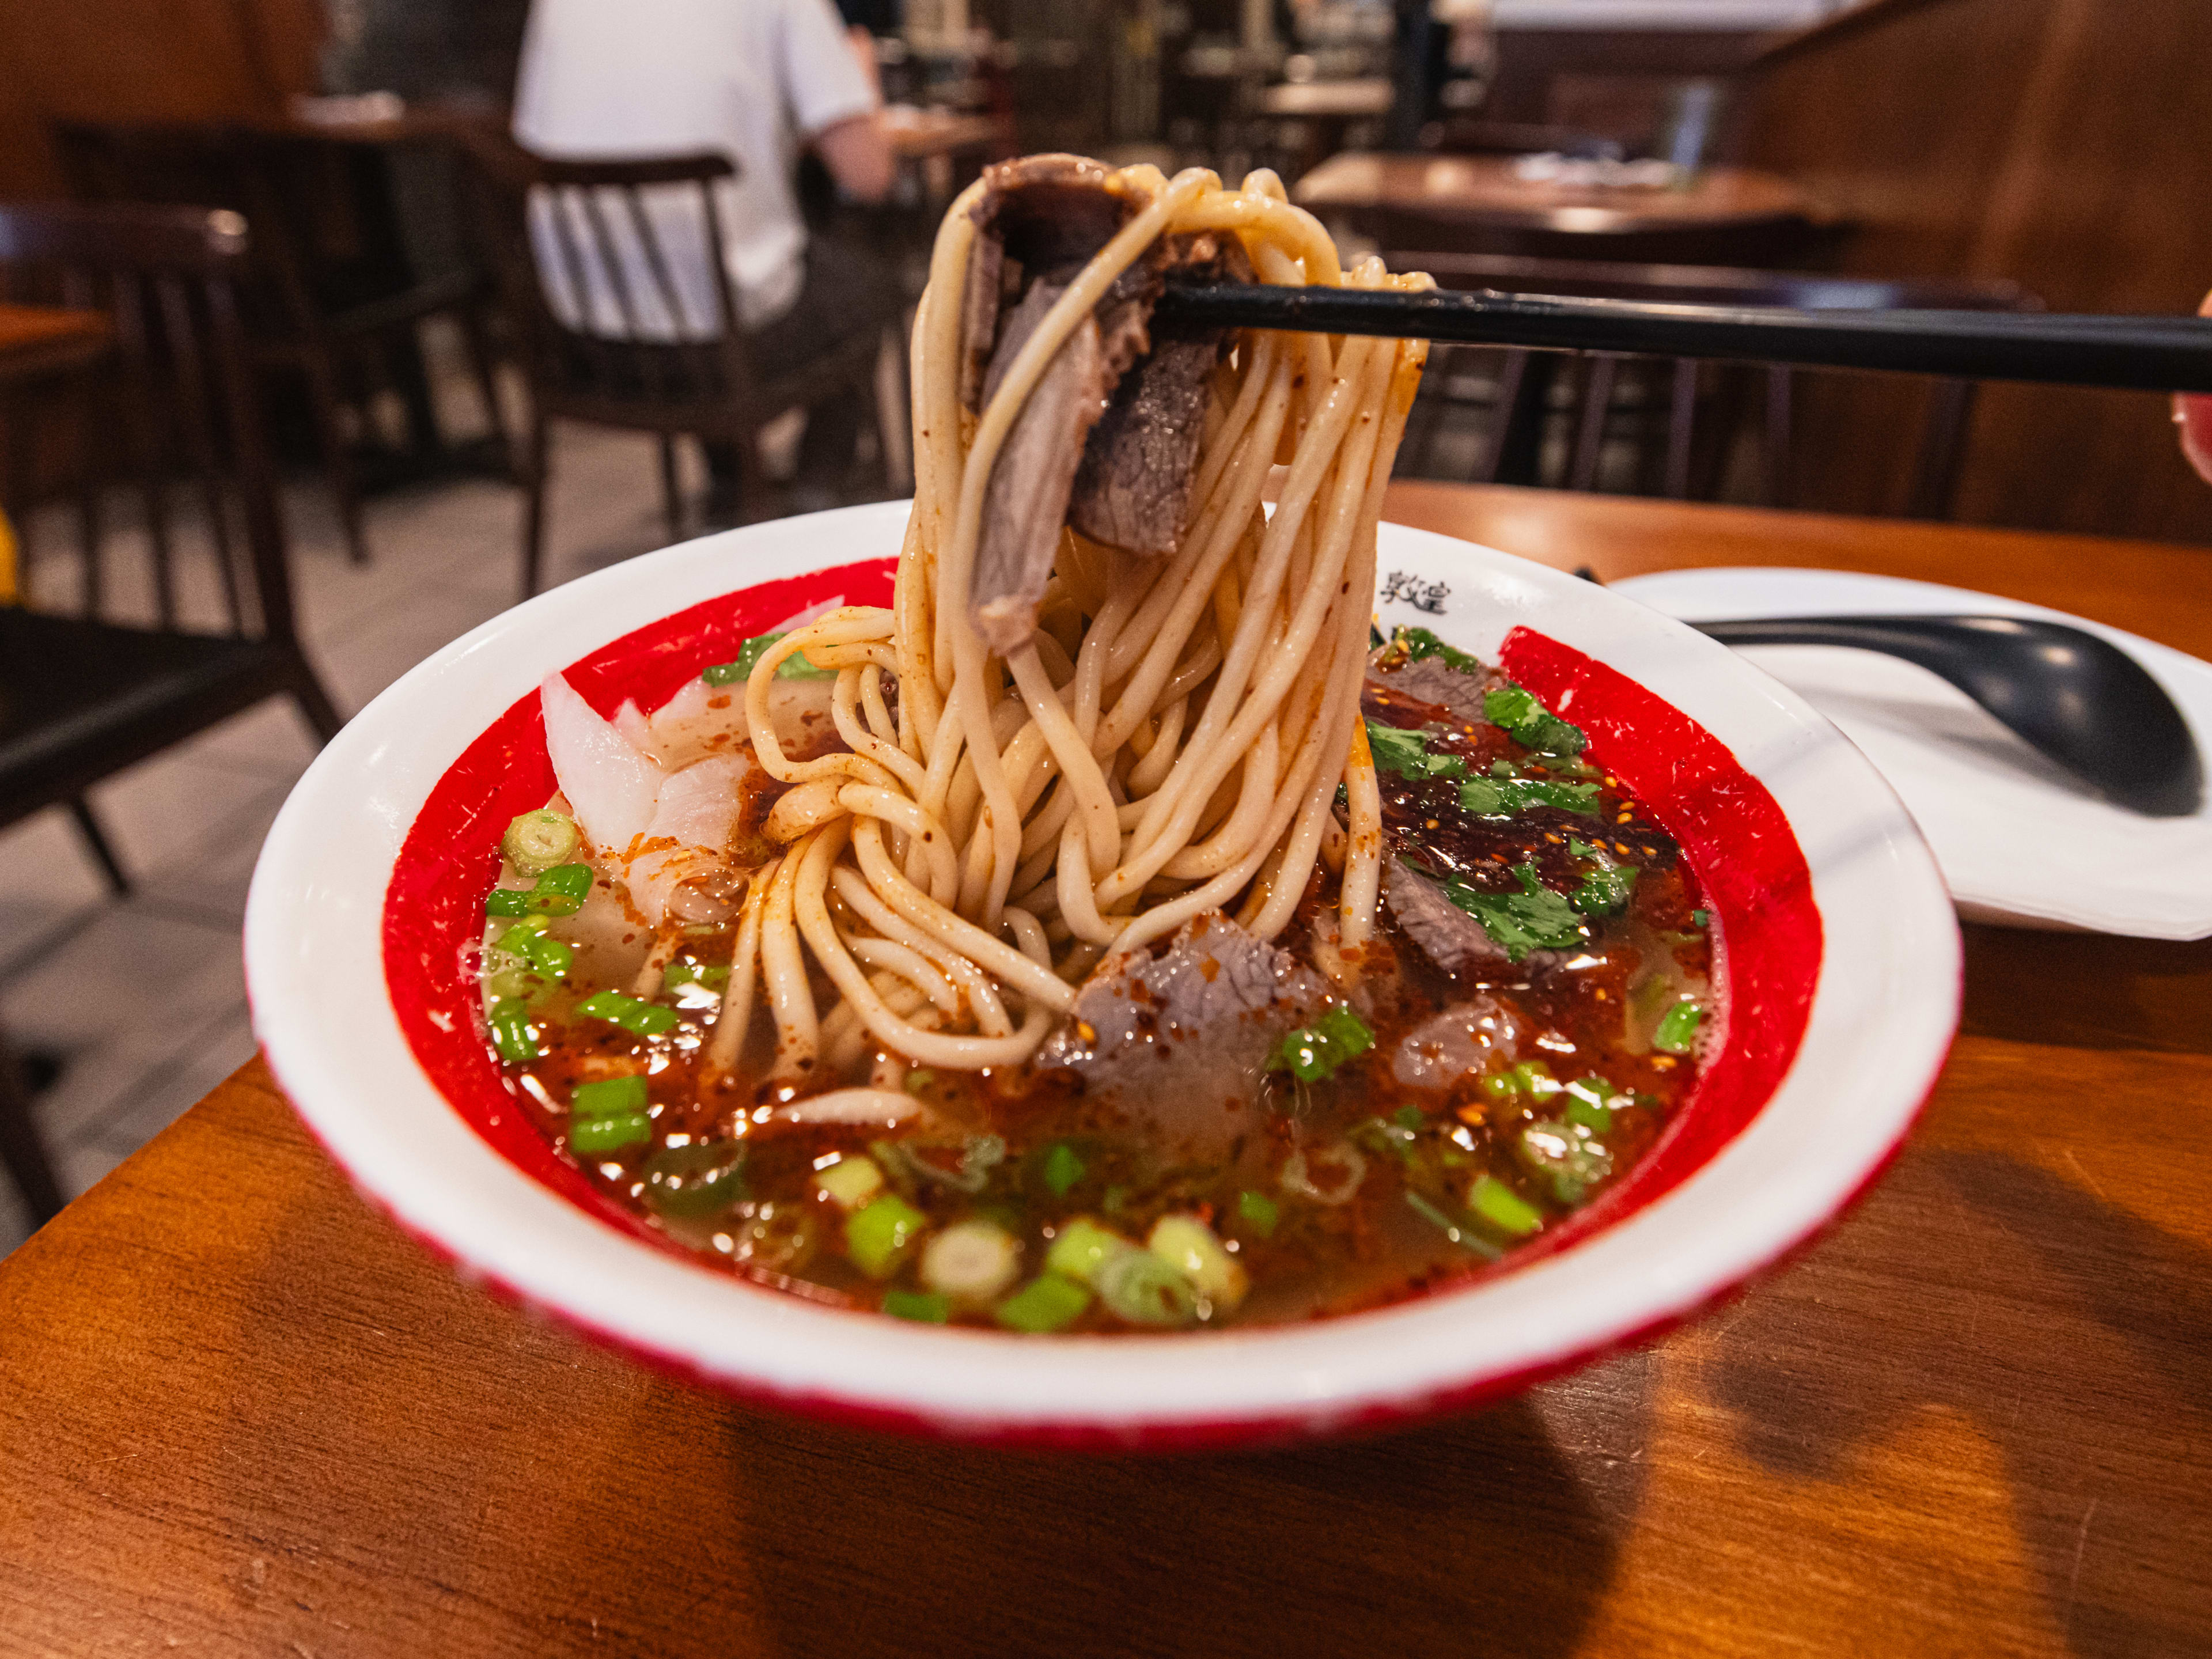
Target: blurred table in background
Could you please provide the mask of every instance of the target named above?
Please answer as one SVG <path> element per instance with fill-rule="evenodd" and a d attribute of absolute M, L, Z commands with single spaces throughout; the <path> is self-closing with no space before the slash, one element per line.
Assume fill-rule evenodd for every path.
<path fill-rule="evenodd" d="M 1924 1117 L 1892 1170 L 1823 1237 L 1708 1318 L 1485 1412 L 1365 1442 L 1160 1459 L 1042 1456 L 873 1436 L 755 1410 L 633 1364 L 475 1288 L 354 1195 L 256 1064 L 245 1068 L 0 1265 L 0 1647 L 12 1652 L 711 1656 L 1323 1655 L 1993 1656 L 2129 1659 L 2212 1651 L 2212 946 L 1973 927 L 1966 932 L 1964 1025 Z M 2212 605 L 2199 549 L 1502 489 L 1395 486 L 1385 515 L 1605 575 L 1724 562 L 1822 565 L 1966 584 L 2074 610 L 2200 654 L 2212 653 Z"/>
<path fill-rule="evenodd" d="M 112 328 L 106 314 L 93 310 L 0 302 L 0 445 L 4 445 L 4 461 L 0 463 L 0 510 L 9 514 L 15 533 L 0 538 L 0 605 L 14 601 L 21 591 L 25 574 L 21 567 L 29 515 L 44 483 L 40 436 L 42 415 L 58 397 L 71 402 L 81 440 L 90 436 L 98 383 L 95 371 L 106 362 L 112 344 Z M 82 532 L 93 545 L 99 540 L 94 475 L 86 456 L 71 457 L 66 470 L 78 477 Z"/>
<path fill-rule="evenodd" d="M 1298 179 L 1292 199 L 1328 222 L 1389 250 L 1508 253 L 1553 258 L 1635 259 L 1709 264 L 1771 265 L 1803 256 L 1833 224 L 1833 216 L 1807 191 L 1779 174 L 1727 167 L 1701 169 L 1674 189 L 1582 185 L 1520 178 L 1515 157 L 1346 151 L 1328 158 Z"/>

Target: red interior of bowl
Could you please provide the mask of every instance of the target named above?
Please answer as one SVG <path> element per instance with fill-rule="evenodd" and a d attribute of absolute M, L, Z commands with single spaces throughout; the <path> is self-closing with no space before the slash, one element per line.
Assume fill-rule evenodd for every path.
<path fill-rule="evenodd" d="M 1703 1166 L 1755 1116 L 1787 1072 L 1805 1031 L 1822 956 L 1821 928 L 1803 855 L 1779 805 L 1718 739 L 1647 690 L 1571 647 L 1523 627 L 1508 635 L 1500 655 L 1503 670 L 1589 734 L 1589 757 L 1619 776 L 1680 842 L 1706 895 L 1722 943 L 1724 1022 L 1697 1086 L 1652 1153 L 1602 1197 L 1511 1262 L 1555 1252 L 1656 1200 Z M 535 692 L 512 706 L 443 775 L 410 829 L 387 889 L 383 921 L 385 975 L 392 1006 L 418 1062 L 464 1121 L 514 1165 L 615 1227 L 688 1258 L 689 1255 L 597 1192 L 538 1134 L 491 1057 L 466 960 L 482 936 L 484 898 L 497 873 L 499 840 L 514 816 L 541 805 L 556 788 Z M 821 603 L 890 604 L 896 561 L 884 558 L 757 586 L 694 606 L 620 638 L 567 669 L 568 680 L 592 707 L 610 717 L 626 696 L 650 713 L 707 665 L 734 658 L 744 640 Z"/>

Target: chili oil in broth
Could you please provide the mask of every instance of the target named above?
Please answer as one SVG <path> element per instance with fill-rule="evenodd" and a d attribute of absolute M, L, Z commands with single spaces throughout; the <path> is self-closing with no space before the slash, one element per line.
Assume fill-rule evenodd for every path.
<path fill-rule="evenodd" d="M 773 1030 L 757 1018 L 735 1079 L 707 1081 L 701 1061 L 732 956 L 738 889 L 709 880 L 684 891 L 687 913 L 654 995 L 634 997 L 656 934 L 602 866 L 574 913 L 488 921 L 483 978 L 487 1009 L 526 1007 L 532 1058 L 494 1046 L 505 1078 L 540 1133 L 599 1189 L 700 1261 L 819 1303 L 936 1322 L 1084 1333 L 1279 1324 L 1376 1308 L 1468 1281 L 1541 1237 L 1600 1195 L 1649 1152 L 1692 1085 L 1715 975 L 1710 918 L 1676 844 L 1613 775 L 1580 759 L 1581 735 L 1490 670 L 1415 629 L 1376 653 L 1362 699 L 1383 803 L 1393 880 L 1421 880 L 1480 923 L 1491 957 L 1446 971 L 1385 903 L 1372 942 L 1352 951 L 1334 945 L 1335 878 L 1324 860 L 1278 945 L 1330 980 L 1332 1017 L 1285 1032 L 1209 1156 L 1194 1159 L 1067 1073 L 1025 1065 L 970 1073 L 903 1067 L 878 1052 L 860 1075 L 767 1084 Z M 888 1072 L 922 1108 L 896 1127 L 784 1122 L 776 1108 Z M 692 689 L 674 750 L 694 756 L 747 753 L 739 698 L 711 685 Z M 579 1088 L 612 1082 L 643 1096 L 636 1138 L 613 1148 L 578 1147 Z M 1108 1299 L 1083 1269 L 1154 1241 L 1186 1270 L 1146 1300 Z M 989 1237 L 1011 1240 L 1011 1266 L 948 1295 L 923 1271 L 933 1239 Z M 751 770 L 731 843 L 733 864 L 769 857 L 759 828 L 781 787 Z M 778 717 L 822 751 L 836 745 L 822 688 L 798 687 Z M 650 1011 L 623 1022 L 584 1012 L 581 1005 L 609 991 Z M 556 944 L 540 963 L 513 949 L 517 926 Z M 500 887 L 528 889 L 531 877 L 507 863 Z"/>

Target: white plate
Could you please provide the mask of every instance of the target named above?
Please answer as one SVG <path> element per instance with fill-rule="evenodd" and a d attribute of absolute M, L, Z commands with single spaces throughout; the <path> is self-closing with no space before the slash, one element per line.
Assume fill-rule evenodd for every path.
<path fill-rule="evenodd" d="M 2151 818 L 2100 799 L 1933 672 L 1881 653 L 1825 647 L 1753 647 L 1740 653 L 1799 692 L 1853 740 L 1896 788 L 1928 838 L 1960 910 L 1970 919 L 2171 939 L 2212 936 L 2212 799 L 2191 818 Z M 1781 568 L 1717 568 L 1655 574 L 1613 583 L 1613 590 L 1672 617 L 1698 620 L 1849 614 L 1995 614 L 2060 621 L 2102 636 L 2132 654 L 2170 693 L 2203 747 L 2212 732 L 2212 665 L 2140 637 L 2065 613 L 1969 590 L 1856 573 Z"/>

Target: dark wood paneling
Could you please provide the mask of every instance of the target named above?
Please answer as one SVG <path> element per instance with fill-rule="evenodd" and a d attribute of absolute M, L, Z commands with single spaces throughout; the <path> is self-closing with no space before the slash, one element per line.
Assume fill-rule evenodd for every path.
<path fill-rule="evenodd" d="M 1795 175 L 1859 222 L 1844 263 L 1863 275 L 2011 277 L 2061 311 L 2190 311 L 2212 281 L 2212 188 L 2211 5 L 2181 0 L 1878 0 L 1876 4 L 1771 52 L 1749 90 L 1744 149 L 1753 161 Z M 1958 501 L 1960 516 L 1975 521 L 2212 542 L 2212 496 L 2179 460 L 2163 398 L 2143 395 L 1992 386 L 1981 406 Z M 1832 510 L 1889 512 L 1901 507 L 1920 388 L 1868 379 L 1832 378 L 1808 389 L 1802 411 L 1798 501 Z"/>
<path fill-rule="evenodd" d="M 15 197 L 60 194 L 63 181 L 45 129 L 55 118 L 121 121 L 273 117 L 283 113 L 292 95 L 315 90 L 316 62 L 325 25 L 319 0 L 0 0 L 0 191 Z"/>

